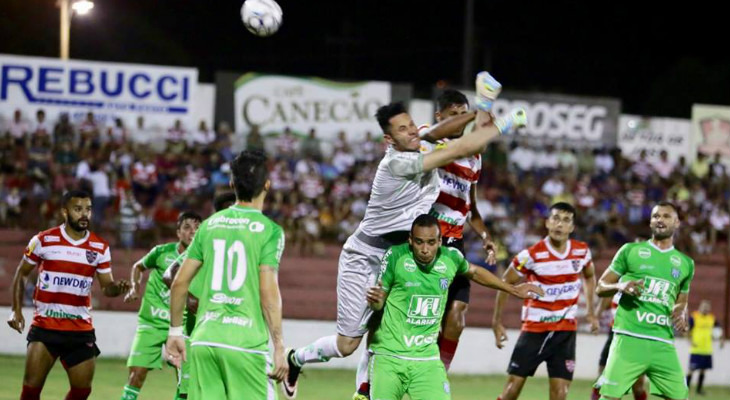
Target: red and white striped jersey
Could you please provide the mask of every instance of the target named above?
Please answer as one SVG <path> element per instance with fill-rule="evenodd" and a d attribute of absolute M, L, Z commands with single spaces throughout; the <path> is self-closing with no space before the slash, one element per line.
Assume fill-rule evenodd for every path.
<path fill-rule="evenodd" d="M 94 274 L 111 273 L 111 257 L 108 243 L 89 230 L 84 238 L 75 241 L 69 237 L 62 225 L 37 234 L 31 239 L 24 253 L 24 260 L 39 267 L 37 285 L 34 295 L 35 311 L 32 325 L 45 329 L 67 331 L 88 331 L 93 329 L 91 314 L 91 290 Z"/>
<path fill-rule="evenodd" d="M 568 240 L 565 252 L 561 255 L 549 244 L 549 239 L 545 238 L 533 246 L 522 251 L 514 257 L 511 266 L 522 276 L 526 277 L 527 282 L 540 286 L 546 295 L 538 299 L 525 299 L 522 311 L 522 330 L 528 332 L 565 331 L 574 331 L 578 328 L 575 317 L 578 306 L 578 301 L 582 285 L 581 274 L 584 268 L 589 267 L 592 263 L 592 256 L 587 244 L 576 240 Z"/>
<path fill-rule="evenodd" d="M 442 237 L 462 238 L 464 225 L 471 208 L 471 201 L 470 194 L 472 185 L 478 182 L 482 168 L 481 156 L 477 155 L 460 159 L 438 169 L 440 181 L 440 193 L 430 212 L 439 220 Z M 421 136 L 428 132 L 428 125 L 421 125 L 418 130 Z M 436 149 L 447 146 L 449 140 L 443 140 L 436 145 Z"/>

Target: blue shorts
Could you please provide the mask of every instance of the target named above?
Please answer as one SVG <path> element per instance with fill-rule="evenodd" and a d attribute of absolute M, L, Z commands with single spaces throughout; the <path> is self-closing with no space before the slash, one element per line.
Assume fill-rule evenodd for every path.
<path fill-rule="evenodd" d="M 699 370 L 712 369 L 712 355 L 706 355 L 690 354 L 690 363 L 689 367 L 690 371 Z"/>

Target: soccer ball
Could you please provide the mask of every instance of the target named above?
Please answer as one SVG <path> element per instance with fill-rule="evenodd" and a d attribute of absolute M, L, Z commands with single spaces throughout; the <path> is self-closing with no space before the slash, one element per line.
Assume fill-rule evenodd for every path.
<path fill-rule="evenodd" d="M 246 0 L 243 4 L 241 10 L 241 18 L 246 28 L 252 33 L 261 37 L 266 37 L 272 35 L 277 32 L 282 22 L 282 11 L 280 6 L 273 0 Z"/>

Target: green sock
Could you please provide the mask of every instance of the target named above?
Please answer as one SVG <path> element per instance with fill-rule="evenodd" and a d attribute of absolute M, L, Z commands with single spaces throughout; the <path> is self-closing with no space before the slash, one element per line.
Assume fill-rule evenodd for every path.
<path fill-rule="evenodd" d="M 122 400 L 137 400 L 137 398 L 140 392 L 140 389 L 132 386 L 130 385 L 125 385 L 121 399 Z"/>
<path fill-rule="evenodd" d="M 175 394 L 174 400 L 186 400 L 187 398 L 187 393 L 180 393 L 179 387 Z"/>

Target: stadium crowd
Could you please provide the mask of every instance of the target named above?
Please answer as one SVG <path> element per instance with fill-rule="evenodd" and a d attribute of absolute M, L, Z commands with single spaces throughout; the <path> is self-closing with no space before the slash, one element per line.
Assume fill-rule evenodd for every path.
<path fill-rule="evenodd" d="M 355 228 L 364 214 L 371 183 L 384 149 L 382 141 L 370 132 L 341 132 L 333 143 L 320 140 L 314 128 L 301 137 L 288 129 L 278 135 L 265 137 L 256 130 L 236 135 L 224 121 L 214 130 L 202 121 L 193 130 L 177 122 L 165 131 L 148 129 L 140 116 L 135 127 L 125 127 L 120 119 L 105 127 L 90 111 L 82 122 L 74 125 L 67 114 L 49 122 L 40 108 L 32 119 L 19 109 L 0 125 L 0 226 L 41 230 L 56 224 L 62 192 L 79 187 L 93 193 L 94 230 L 103 232 L 117 247 L 146 247 L 174 234 L 176 218 L 181 210 L 193 209 L 205 215 L 211 214 L 213 197 L 228 190 L 229 161 L 242 149 L 264 148 L 271 156 L 272 193 L 265 211 L 285 228 L 290 248 L 304 256 L 324 254 L 324 242 L 343 241 Z M 498 258 L 503 264 L 510 256 L 545 235 L 542 222 L 550 205 L 561 200 L 575 205 L 579 211 L 574 237 L 589 242 L 596 253 L 648 234 L 646 226 L 651 204 L 667 198 L 679 205 L 684 213 L 681 246 L 693 254 L 710 252 L 719 240 L 726 240 L 730 226 L 730 175 L 719 159 L 700 154 L 692 163 L 671 161 L 666 153 L 651 163 L 643 152 L 635 159 L 627 159 L 619 149 L 533 148 L 523 139 L 493 143 L 484 155 L 478 206 L 500 248 Z M 473 262 L 484 263 L 480 240 L 467 234 L 467 257 Z"/>

